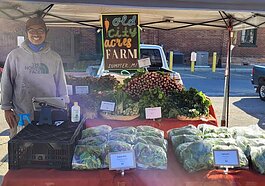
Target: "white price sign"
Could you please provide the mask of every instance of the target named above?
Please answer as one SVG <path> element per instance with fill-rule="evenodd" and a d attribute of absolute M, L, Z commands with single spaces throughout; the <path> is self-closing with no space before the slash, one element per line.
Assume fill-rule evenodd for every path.
<path fill-rule="evenodd" d="M 89 86 L 75 86 L 75 94 L 89 94 Z"/>
<path fill-rule="evenodd" d="M 151 63 L 150 58 L 144 58 L 139 60 L 138 59 L 138 64 L 140 68 L 145 67 L 147 67 L 151 65 Z"/>
<path fill-rule="evenodd" d="M 135 155 L 134 151 L 125 151 L 121 152 L 110 152 L 109 155 L 110 164 L 109 165 L 109 170 L 124 170 L 137 167 L 136 166 Z"/>
<path fill-rule="evenodd" d="M 115 107 L 115 102 L 111 102 L 103 101 L 101 103 L 100 110 L 107 111 L 114 111 Z"/>
<path fill-rule="evenodd" d="M 238 150 L 236 149 L 230 149 L 228 150 L 213 150 L 214 161 L 214 165 L 217 166 L 231 166 L 238 167 L 239 165 L 239 159 Z"/>
<path fill-rule="evenodd" d="M 161 107 L 155 107 L 153 108 L 145 108 L 145 113 L 146 119 L 154 119 L 161 118 L 162 116 L 161 111 Z"/>

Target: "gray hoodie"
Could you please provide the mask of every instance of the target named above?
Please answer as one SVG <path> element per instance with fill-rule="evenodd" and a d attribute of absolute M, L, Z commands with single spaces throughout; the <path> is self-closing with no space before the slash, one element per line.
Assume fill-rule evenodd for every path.
<path fill-rule="evenodd" d="M 1 106 L 2 110 L 8 110 L 13 109 L 16 114 L 27 113 L 31 113 L 31 119 L 33 119 L 33 110 L 32 97 L 63 97 L 67 100 L 68 99 L 67 92 L 65 76 L 61 57 L 56 52 L 52 51 L 47 43 L 45 44 L 45 48 L 38 52 L 34 52 L 28 47 L 27 42 L 29 41 L 25 41 L 20 47 L 13 50 L 8 54 L 7 58 L 5 63 L 1 81 L 1 95 L 2 101 Z"/>

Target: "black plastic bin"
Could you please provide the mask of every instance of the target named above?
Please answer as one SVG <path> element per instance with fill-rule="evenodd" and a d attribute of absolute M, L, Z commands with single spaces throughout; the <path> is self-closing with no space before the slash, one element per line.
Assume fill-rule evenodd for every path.
<path fill-rule="evenodd" d="M 81 136 L 81 131 L 83 128 L 83 121 L 78 124 L 69 122 L 65 122 L 65 123 L 59 126 L 45 125 L 37 126 L 33 124 L 30 124 L 20 131 L 16 136 L 9 140 L 8 145 L 8 153 L 9 169 L 32 168 L 52 168 L 57 169 L 68 170 L 72 168 L 72 159 L 74 151 L 75 146 L 77 142 Z"/>

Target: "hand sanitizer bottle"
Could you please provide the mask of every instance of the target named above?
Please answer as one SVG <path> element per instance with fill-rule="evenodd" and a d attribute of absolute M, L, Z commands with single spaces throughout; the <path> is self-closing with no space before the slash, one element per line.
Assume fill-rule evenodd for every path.
<path fill-rule="evenodd" d="M 74 102 L 74 104 L 71 108 L 71 122 L 79 122 L 80 120 L 80 105 L 79 107 L 78 102 Z"/>

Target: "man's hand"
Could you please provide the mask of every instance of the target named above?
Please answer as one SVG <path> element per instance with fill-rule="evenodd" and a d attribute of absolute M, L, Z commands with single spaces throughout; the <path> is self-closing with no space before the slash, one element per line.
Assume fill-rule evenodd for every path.
<path fill-rule="evenodd" d="M 13 111 L 11 110 L 6 110 L 4 111 L 5 113 L 5 118 L 10 128 L 13 128 L 17 126 L 17 120 Z"/>

